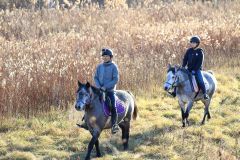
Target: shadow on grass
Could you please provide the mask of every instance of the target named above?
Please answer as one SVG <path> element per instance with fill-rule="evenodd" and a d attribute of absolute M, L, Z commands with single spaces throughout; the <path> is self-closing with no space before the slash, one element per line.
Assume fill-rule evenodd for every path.
<path fill-rule="evenodd" d="M 154 145 L 159 146 L 159 142 L 154 142 L 154 138 L 161 136 L 163 136 L 168 133 L 174 132 L 177 128 L 180 128 L 178 126 L 172 125 L 173 126 L 168 126 L 160 128 L 154 127 L 150 128 L 150 130 L 145 131 L 135 134 L 131 134 L 130 132 L 129 144 L 129 148 L 128 152 L 131 153 L 135 152 L 134 150 L 142 145 L 149 146 L 147 145 L 151 146 Z M 117 142 L 117 140 L 113 140 L 101 141 L 101 137 L 100 140 L 100 148 L 103 158 L 105 154 L 106 155 L 113 155 L 121 154 L 121 152 L 124 152 L 122 144 Z M 76 152 L 70 156 L 70 159 L 84 159 L 85 155 L 86 155 L 87 151 L 87 146 L 90 141 L 90 139 L 83 142 L 86 146 L 86 150 L 82 151 Z M 152 159 L 167 158 L 162 155 L 154 153 L 144 153 L 141 157 L 141 158 Z M 91 154 L 91 157 L 95 159 L 96 155 L 95 145 Z M 121 134 L 117 134 L 117 138 L 121 138 Z"/>

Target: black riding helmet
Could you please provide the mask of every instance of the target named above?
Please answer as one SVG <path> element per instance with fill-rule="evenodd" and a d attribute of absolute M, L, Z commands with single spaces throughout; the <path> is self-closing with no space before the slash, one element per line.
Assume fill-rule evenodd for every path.
<path fill-rule="evenodd" d="M 193 36 L 192 38 L 191 36 L 190 43 L 197 43 L 199 45 L 201 40 L 200 40 L 199 36 Z"/>
<path fill-rule="evenodd" d="M 113 51 L 112 50 L 107 48 L 103 48 L 102 51 L 102 56 L 107 55 L 111 57 L 112 59 L 113 55 Z"/>

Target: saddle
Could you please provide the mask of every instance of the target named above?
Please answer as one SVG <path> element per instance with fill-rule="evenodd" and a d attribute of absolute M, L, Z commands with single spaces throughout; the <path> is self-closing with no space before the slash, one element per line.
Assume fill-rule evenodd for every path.
<path fill-rule="evenodd" d="M 104 94 L 101 99 L 101 101 L 105 117 L 106 116 L 111 116 L 111 108 L 112 106 L 110 98 L 107 96 L 105 98 Z M 125 107 L 120 99 L 116 96 L 115 95 L 116 103 L 117 114 L 120 114 L 125 113 Z"/>

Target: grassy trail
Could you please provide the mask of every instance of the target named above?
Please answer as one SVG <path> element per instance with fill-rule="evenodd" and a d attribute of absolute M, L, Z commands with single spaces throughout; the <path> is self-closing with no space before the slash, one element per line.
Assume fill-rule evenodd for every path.
<path fill-rule="evenodd" d="M 184 128 L 181 127 L 181 121 L 180 110 L 176 100 L 168 96 L 165 92 L 160 89 L 153 90 L 157 95 L 148 94 L 147 96 L 138 96 L 137 101 L 139 108 L 139 116 L 137 120 L 132 123 L 130 138 L 130 150 L 127 152 L 122 151 L 121 138 L 120 132 L 116 135 L 112 136 L 109 131 L 104 131 L 100 139 L 100 146 L 104 157 L 99 159 L 172 159 L 230 159 L 228 160 L 240 159 L 240 74 L 233 74 L 230 71 L 226 76 L 226 71 L 216 73 L 218 84 L 218 89 L 211 105 L 210 110 L 212 119 L 203 126 L 199 125 L 203 115 L 203 103 L 195 103 L 189 118 L 191 126 Z M 50 159 L 83 159 L 87 145 L 90 139 L 90 135 L 87 131 L 77 128 L 75 123 L 81 121 L 81 116 L 73 109 L 65 113 L 59 111 L 52 112 L 48 114 L 27 120 L 22 118 L 18 119 L 9 119 L 1 122 L 0 129 L 0 159 Z M 95 151 L 91 156 L 95 157 Z"/>

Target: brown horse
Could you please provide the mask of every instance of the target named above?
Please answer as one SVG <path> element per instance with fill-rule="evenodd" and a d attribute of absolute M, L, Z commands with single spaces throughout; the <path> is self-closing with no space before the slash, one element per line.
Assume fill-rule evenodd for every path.
<path fill-rule="evenodd" d="M 84 84 L 79 83 L 78 81 L 78 86 L 76 102 L 75 106 L 76 110 L 81 111 L 85 110 L 85 121 L 92 136 L 92 138 L 88 146 L 87 156 L 86 154 L 85 160 L 89 160 L 94 145 L 95 145 L 97 153 L 97 157 L 101 157 L 101 155 L 99 147 L 99 141 L 98 139 L 102 131 L 102 130 L 111 128 L 112 126 L 111 121 L 108 120 L 112 117 L 106 116 L 105 111 L 103 106 L 102 95 L 101 90 L 92 86 L 88 83 Z M 138 109 L 135 103 L 133 95 L 130 92 L 119 90 L 116 91 L 116 96 L 118 100 L 124 108 L 122 112 L 118 114 L 118 123 L 122 131 L 122 138 L 124 150 L 127 150 L 128 148 L 129 133 L 131 118 L 136 119 L 137 115 Z"/>

